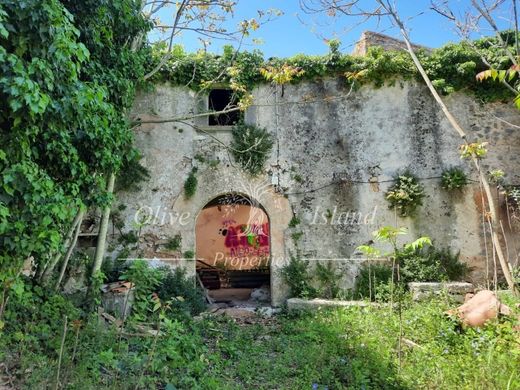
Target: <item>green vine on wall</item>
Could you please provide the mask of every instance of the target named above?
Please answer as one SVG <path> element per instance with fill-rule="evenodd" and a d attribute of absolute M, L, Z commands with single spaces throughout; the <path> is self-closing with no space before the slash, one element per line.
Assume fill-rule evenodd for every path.
<path fill-rule="evenodd" d="M 208 89 L 216 81 L 230 84 L 239 94 L 252 90 L 255 86 L 272 81 L 265 77 L 266 70 L 298 69 L 296 73 L 291 75 L 289 82 L 294 83 L 306 80 L 314 80 L 325 77 L 344 77 L 348 80 L 360 83 L 371 83 L 377 87 L 393 83 L 397 80 L 422 80 L 407 52 L 403 51 L 386 51 L 378 47 L 370 47 L 365 57 L 339 53 L 337 44 L 332 44 L 328 54 L 320 56 L 299 54 L 289 58 L 270 58 L 266 61 L 261 51 L 243 52 L 235 53 L 232 47 L 225 47 L 222 55 L 204 52 L 187 53 L 179 46 L 174 48 L 173 53 L 168 63 L 154 78 L 155 82 L 167 81 L 175 85 L 187 86 L 194 90 Z M 488 68 L 475 48 L 491 61 L 491 66 L 495 68 L 504 68 L 510 66 L 509 59 L 503 56 L 496 37 L 489 37 L 474 41 L 471 46 L 468 42 L 451 43 L 430 52 L 419 50 L 417 54 L 426 71 L 436 87 L 441 93 L 446 94 L 461 90 L 474 94 L 483 101 L 510 100 L 510 92 L 502 86 L 490 80 L 478 81 L 474 75 Z M 512 31 L 505 31 L 501 33 L 506 42 L 515 42 Z M 163 48 L 159 45 L 154 48 L 156 59 L 163 53 Z"/>
<path fill-rule="evenodd" d="M 265 129 L 243 123 L 239 123 L 232 129 L 232 139 L 231 148 L 233 156 L 244 170 L 255 176 L 261 173 L 265 163 L 268 158 L 273 146 L 273 136 Z"/>

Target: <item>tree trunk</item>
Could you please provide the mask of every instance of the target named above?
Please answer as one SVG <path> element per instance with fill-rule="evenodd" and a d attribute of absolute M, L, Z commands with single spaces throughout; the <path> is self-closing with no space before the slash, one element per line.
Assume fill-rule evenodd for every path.
<path fill-rule="evenodd" d="M 65 240 L 63 244 L 63 248 L 70 248 L 72 237 L 78 226 L 80 224 L 83 217 L 83 211 L 80 209 L 76 215 L 68 232 L 66 236 Z M 62 255 L 61 249 L 53 258 L 43 272 L 41 276 L 41 282 L 47 282 L 49 279 L 55 267 L 58 263 Z"/>
<path fill-rule="evenodd" d="M 82 209 L 79 213 L 79 221 L 76 227 L 75 233 L 72 242 L 69 247 L 65 256 L 61 267 L 59 276 L 56 282 L 55 287 L 56 292 L 58 290 L 63 278 L 71 256 L 73 251 L 76 246 L 78 237 L 80 233 L 81 229 L 81 224 L 85 213 Z"/>
<path fill-rule="evenodd" d="M 95 275 L 101 268 L 105 252 L 106 240 L 108 229 L 111 206 L 107 205 L 103 210 L 100 226 L 99 230 L 97 243 L 94 260 L 92 268 L 92 275 Z M 114 190 L 115 177 L 115 173 L 110 173 L 107 186 L 107 192 L 112 195 Z"/>

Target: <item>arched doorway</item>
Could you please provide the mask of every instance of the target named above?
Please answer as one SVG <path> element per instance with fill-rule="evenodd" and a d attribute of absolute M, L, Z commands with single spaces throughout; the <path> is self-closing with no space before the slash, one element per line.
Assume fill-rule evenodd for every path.
<path fill-rule="evenodd" d="M 236 303 L 250 301 L 268 303 L 270 299 L 270 264 L 271 248 L 270 225 L 269 218 L 264 208 L 255 200 L 243 194 L 229 193 L 213 199 L 204 206 L 198 215 L 195 226 L 196 244 L 196 270 L 203 284 L 215 302 Z"/>

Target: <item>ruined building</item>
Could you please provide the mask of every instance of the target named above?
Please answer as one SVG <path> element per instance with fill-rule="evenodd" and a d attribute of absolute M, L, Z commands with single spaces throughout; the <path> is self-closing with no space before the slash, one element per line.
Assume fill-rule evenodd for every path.
<path fill-rule="evenodd" d="M 330 77 L 281 86 L 265 83 L 253 89 L 254 103 L 243 113 L 245 122 L 267 130 L 272 135 L 273 147 L 259 175 L 253 177 L 238 164 L 230 149 L 233 125 L 240 118 L 238 112 L 214 116 L 196 116 L 210 109 L 218 110 L 230 104 L 230 93 L 224 86 L 216 87 L 208 93 L 197 93 L 186 88 L 162 83 L 152 91 L 139 93 L 134 108 L 134 116 L 143 122 L 135 131 L 136 144 L 143 154 L 142 164 L 150 170 L 151 177 L 138 191 L 119 194 L 119 202 L 127 205 L 123 213 L 126 230 L 139 225 L 139 256 L 186 267 L 191 275 L 198 267 L 205 286 L 214 289 L 225 286 L 249 288 L 269 283 L 273 305 L 281 305 L 288 293 L 279 270 L 294 256 L 309 259 L 311 267 L 317 262 L 330 263 L 340 271 L 344 288 L 352 287 L 364 257 L 355 248 L 370 241 L 372 232 L 384 225 L 409 227 L 408 241 L 424 234 L 430 236 L 437 245 L 461 252 L 461 259 L 471 267 L 470 280 L 480 282 L 489 270 L 485 255 L 486 245 L 482 221 L 482 193 L 471 166 L 460 158 L 458 147 L 461 143 L 424 85 L 412 80 L 378 88 L 367 85 L 353 91 L 343 77 Z M 445 98 L 446 103 L 471 136 L 489 142 L 489 155 L 485 161 L 486 167 L 506 171 L 512 182 L 518 182 L 520 134 L 506 122 L 520 125 L 520 116 L 514 107 L 502 103 L 482 104 L 465 93 L 454 93 Z M 389 209 L 385 194 L 396 175 L 405 171 L 413 173 L 425 188 L 425 199 L 413 216 L 403 217 Z M 449 167 L 461 167 L 473 181 L 462 190 L 449 192 L 440 187 L 440 175 Z M 186 196 L 184 187 L 190 175 L 196 178 L 196 190 L 190 198 Z M 169 241 L 180 235 L 178 248 L 167 249 Z M 219 270 L 226 270 L 225 281 L 214 277 Z M 186 118 L 179 121 L 168 121 L 172 118 Z"/>

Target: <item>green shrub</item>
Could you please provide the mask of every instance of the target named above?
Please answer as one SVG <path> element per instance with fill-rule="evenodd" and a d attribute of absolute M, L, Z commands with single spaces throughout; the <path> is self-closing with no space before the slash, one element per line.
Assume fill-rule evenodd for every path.
<path fill-rule="evenodd" d="M 302 232 L 293 232 L 291 235 L 292 238 L 295 243 L 296 243 L 300 240 L 304 233 Z"/>
<path fill-rule="evenodd" d="M 340 294 L 341 290 L 339 282 L 341 278 L 341 273 L 335 269 L 332 262 L 329 262 L 325 265 L 320 262 L 317 262 L 315 272 L 317 281 L 319 286 L 318 290 L 319 296 L 323 298 L 330 299 L 338 298 Z"/>
<path fill-rule="evenodd" d="M 442 188 L 448 190 L 452 190 L 461 189 L 468 184 L 468 180 L 465 173 L 462 169 L 454 167 L 456 168 L 451 168 L 446 170 L 442 173 L 441 184 Z"/>
<path fill-rule="evenodd" d="M 411 251 L 400 251 L 397 257 L 400 267 L 400 275 L 401 279 L 404 283 L 411 282 L 435 282 L 451 280 L 461 280 L 467 272 L 467 266 L 459 260 L 459 253 L 454 254 L 448 249 L 437 249 L 433 246 L 429 246 Z"/>
<path fill-rule="evenodd" d="M 397 276 L 394 268 L 394 294 L 401 290 L 406 291 L 408 282 L 430 282 L 453 281 L 461 280 L 467 272 L 467 266 L 459 260 L 459 253 L 454 254 L 448 249 L 438 249 L 433 246 L 429 246 L 415 249 L 404 249 L 397 252 L 396 261 L 399 265 L 399 283 L 397 283 Z M 390 283 L 392 279 L 392 266 L 381 264 L 371 264 L 370 266 L 366 265 L 362 267 L 356 281 L 355 287 L 353 293 L 355 299 L 364 298 L 388 300 L 390 293 Z"/>
<path fill-rule="evenodd" d="M 106 258 L 103 262 L 101 267 L 101 271 L 105 276 L 105 282 L 108 283 L 115 282 L 121 280 L 121 276 L 126 272 L 130 265 L 126 258 L 117 257 L 116 259 Z"/>
<path fill-rule="evenodd" d="M 160 299 L 166 301 L 171 300 L 171 308 L 174 315 L 180 312 L 193 315 L 197 315 L 206 309 L 203 292 L 197 286 L 193 277 L 189 278 L 186 275 L 186 270 L 183 268 L 177 268 L 173 270 L 168 270 L 165 277 L 161 281 L 159 287 L 158 285 L 157 293 Z"/>
<path fill-rule="evenodd" d="M 309 271 L 309 262 L 301 259 L 299 256 L 291 256 L 289 263 L 281 269 L 281 276 L 290 289 L 290 293 L 292 297 L 305 298 L 313 298 L 317 296 L 317 290 L 312 285 L 312 277 Z"/>
<path fill-rule="evenodd" d="M 141 156 L 137 153 L 130 158 L 125 160 L 119 174 L 118 174 L 115 188 L 117 192 L 122 191 L 137 191 L 141 189 L 140 184 L 150 179 L 150 171 L 140 163 Z"/>
<path fill-rule="evenodd" d="M 386 194 L 386 199 L 388 200 L 390 209 L 396 209 L 401 217 L 413 215 L 417 207 L 421 205 L 424 195 L 424 187 L 419 183 L 417 178 L 406 171 L 404 174 L 400 175 L 395 178 L 395 183 Z"/>
<path fill-rule="evenodd" d="M 259 128 L 255 126 L 239 123 L 233 128 L 232 133 L 233 138 L 231 143 L 232 153 L 235 159 L 242 167 L 246 171 L 255 176 L 261 173 L 265 163 L 268 158 L 273 146 L 273 136 L 265 129 Z"/>
<path fill-rule="evenodd" d="M 183 257 L 186 259 L 194 259 L 195 257 L 195 252 L 192 250 L 188 250 L 183 253 Z"/>

